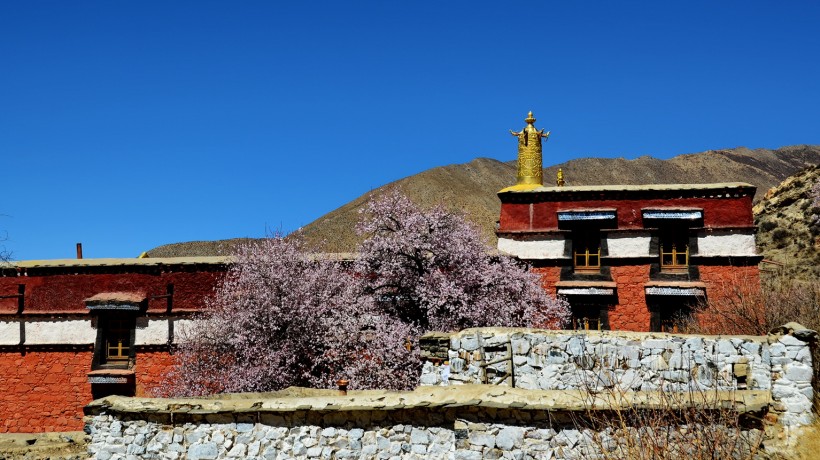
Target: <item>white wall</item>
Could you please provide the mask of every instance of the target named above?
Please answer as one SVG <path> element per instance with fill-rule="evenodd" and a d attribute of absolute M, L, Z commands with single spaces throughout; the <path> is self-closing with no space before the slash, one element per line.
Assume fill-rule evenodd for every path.
<path fill-rule="evenodd" d="M 754 234 L 743 234 L 721 233 L 716 232 L 698 236 L 698 255 L 703 256 L 757 256 L 755 242 Z"/>
<path fill-rule="evenodd" d="M 606 238 L 609 257 L 619 258 L 638 257 L 645 257 L 650 256 L 650 248 L 651 238 L 648 233 L 610 233 Z"/>
<path fill-rule="evenodd" d="M 0 321 L 0 345 L 15 345 L 19 344 L 20 337 L 19 330 L 19 321 Z"/>
<path fill-rule="evenodd" d="M 507 254 L 524 259 L 550 259 L 563 258 L 565 253 L 566 241 L 563 235 L 549 235 L 537 240 L 517 240 L 509 238 L 499 238 L 498 243 L 498 250 Z"/>
<path fill-rule="evenodd" d="M 168 319 L 148 319 L 147 326 L 143 320 L 142 327 L 140 322 L 138 321 L 135 333 L 135 345 L 159 345 L 166 344 L 168 339 Z"/>
<path fill-rule="evenodd" d="M 72 345 L 93 344 L 96 339 L 96 329 L 92 328 L 90 318 L 81 320 L 73 319 L 69 320 L 51 319 L 27 319 L 25 323 L 25 343 L 28 345 L 51 344 L 68 344 Z"/>

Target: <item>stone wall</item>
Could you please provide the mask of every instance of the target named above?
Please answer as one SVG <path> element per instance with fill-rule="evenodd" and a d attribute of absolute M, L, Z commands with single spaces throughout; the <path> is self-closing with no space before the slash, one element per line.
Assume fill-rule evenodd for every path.
<path fill-rule="evenodd" d="M 649 430 L 633 426 L 622 429 L 609 429 L 593 423 L 599 411 L 601 417 L 612 408 L 611 402 L 599 400 L 585 392 L 499 389 L 483 385 L 469 385 L 460 387 L 423 387 L 414 392 L 356 392 L 343 396 L 328 396 L 326 392 L 305 390 L 297 397 L 277 395 L 248 395 L 246 399 L 153 400 L 115 397 L 97 401 L 89 406 L 86 430 L 90 435 L 89 455 L 97 460 L 149 458 L 178 459 L 254 458 L 261 459 L 351 458 L 362 459 L 471 459 L 500 458 L 534 459 L 572 459 L 589 458 L 605 449 L 609 452 L 628 452 L 628 436 L 647 435 Z M 703 437 L 711 457 L 716 442 L 729 451 L 744 453 L 765 449 L 766 432 L 761 421 L 767 398 L 766 392 L 745 391 L 742 395 L 719 394 L 716 400 L 731 402 L 733 409 L 726 420 L 737 421 L 731 415 L 740 414 L 740 422 L 715 430 L 703 425 L 688 432 Z M 641 395 L 644 411 L 665 405 Z M 656 424 L 651 429 L 662 430 L 679 428 Z M 690 446 L 698 444 L 690 441 L 680 444 Z"/>
<path fill-rule="evenodd" d="M 770 415 L 786 426 L 810 424 L 813 419 L 812 361 L 810 347 L 817 334 L 791 322 L 777 333 L 767 336 L 705 336 L 603 331 L 574 332 L 500 328 L 470 329 L 451 334 L 433 333 L 421 338 L 422 356 L 427 358 L 421 377 L 421 385 L 493 384 L 526 389 L 555 390 L 585 390 L 618 394 L 635 391 L 661 391 L 685 394 L 719 390 L 764 390 L 771 393 Z"/>

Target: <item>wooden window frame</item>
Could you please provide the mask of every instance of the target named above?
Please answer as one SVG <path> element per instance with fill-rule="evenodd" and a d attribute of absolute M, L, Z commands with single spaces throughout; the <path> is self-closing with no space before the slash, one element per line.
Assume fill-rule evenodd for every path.
<path fill-rule="evenodd" d="M 672 229 L 662 230 L 659 237 L 659 256 L 660 268 L 662 272 L 683 272 L 688 271 L 690 264 L 690 247 L 687 234 L 688 228 L 681 229 Z M 678 249 L 679 243 L 683 243 L 684 249 L 682 250 Z M 668 251 L 665 247 L 672 241 Z M 666 264 L 665 260 L 668 257 L 671 262 Z"/>
<path fill-rule="evenodd" d="M 94 356 L 92 363 L 92 369 L 130 369 L 134 363 L 135 349 L 136 315 L 130 312 L 118 311 L 99 313 L 97 317 L 97 337 Z"/>
<path fill-rule="evenodd" d="M 575 272 L 582 273 L 599 273 L 601 268 L 601 264 L 602 246 L 601 242 L 600 231 L 597 229 L 577 229 L 572 239 L 573 251 L 573 267 Z M 593 259 L 596 263 L 591 263 L 589 259 Z M 579 246 L 583 246 L 583 250 L 579 250 Z M 594 241 L 598 244 L 589 244 Z M 579 264 L 579 259 L 583 262 Z"/>

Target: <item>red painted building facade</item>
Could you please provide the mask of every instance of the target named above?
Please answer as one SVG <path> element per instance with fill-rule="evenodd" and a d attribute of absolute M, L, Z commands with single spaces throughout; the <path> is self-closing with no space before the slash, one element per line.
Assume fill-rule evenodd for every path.
<path fill-rule="evenodd" d="M 203 306 L 205 299 L 227 271 L 227 259 L 220 257 L 183 257 L 179 258 L 111 259 L 81 259 L 15 262 L 3 266 L 0 278 L 0 423 L 0 432 L 72 431 L 82 429 L 82 407 L 95 398 L 109 394 L 146 395 L 173 362 L 172 349 L 180 331 Z"/>
<path fill-rule="evenodd" d="M 706 300 L 724 295 L 728 286 L 741 280 L 757 284 L 759 277 L 757 265 L 762 258 L 756 254 L 752 205 L 755 187 L 742 183 L 628 186 L 601 186 L 511 187 L 500 192 L 501 212 L 498 231 L 498 250 L 531 262 L 543 278 L 545 287 L 550 293 L 565 297 L 570 303 L 573 313 L 573 328 L 612 329 L 639 331 L 662 331 L 674 328 L 675 320 Z"/>

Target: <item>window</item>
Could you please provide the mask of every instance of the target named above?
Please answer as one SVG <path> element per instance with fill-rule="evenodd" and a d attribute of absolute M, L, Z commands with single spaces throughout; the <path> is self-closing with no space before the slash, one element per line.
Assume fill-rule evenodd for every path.
<path fill-rule="evenodd" d="M 684 271 L 688 269 L 689 263 L 689 244 L 686 229 L 676 230 L 667 229 L 661 232 L 659 248 L 661 271 Z"/>
<path fill-rule="evenodd" d="M 597 330 L 608 329 L 604 322 L 607 309 L 607 305 L 602 305 L 591 303 L 584 303 L 572 302 L 571 309 L 572 314 L 571 323 L 571 329 L 576 330 Z"/>
<path fill-rule="evenodd" d="M 133 347 L 136 324 L 134 315 L 124 312 L 112 312 L 98 315 L 98 339 L 93 368 L 102 368 L 125 369 L 129 368 L 132 362 L 134 347 Z"/>
<path fill-rule="evenodd" d="M 105 354 L 104 359 L 106 363 L 127 362 L 130 356 L 130 343 L 131 329 L 127 323 L 127 320 L 121 319 L 109 319 L 104 333 L 105 349 Z"/>
<path fill-rule="evenodd" d="M 663 332 L 676 333 L 680 332 L 681 325 L 685 324 L 690 318 L 692 311 L 692 300 L 684 298 L 666 297 L 662 301 L 652 302 L 655 304 L 650 307 L 652 311 L 650 329 L 653 332 Z"/>
<path fill-rule="evenodd" d="M 601 265 L 601 244 L 599 231 L 596 229 L 580 229 L 573 232 L 573 264 L 576 272 L 599 272 Z"/>

